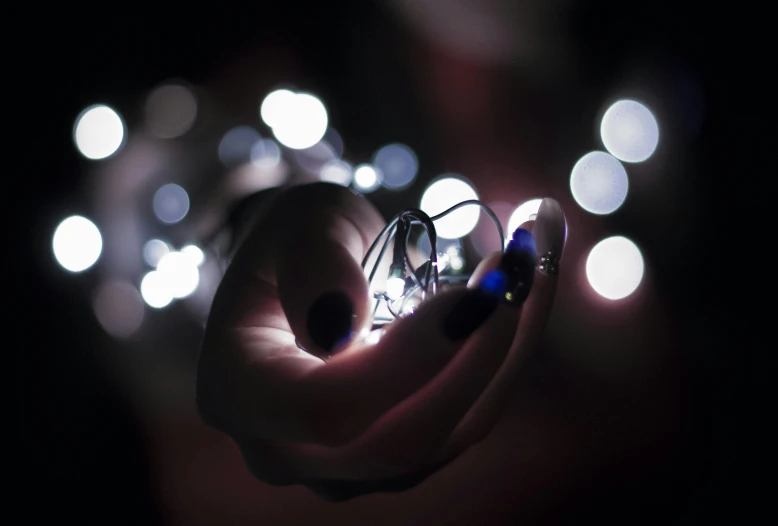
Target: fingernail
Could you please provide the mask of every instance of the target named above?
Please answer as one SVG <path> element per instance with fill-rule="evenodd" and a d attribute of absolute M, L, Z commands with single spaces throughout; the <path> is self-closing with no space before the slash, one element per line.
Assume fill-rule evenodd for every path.
<path fill-rule="evenodd" d="M 516 306 L 520 306 L 529 294 L 534 278 L 537 251 L 535 238 L 527 229 L 518 228 L 513 234 L 501 259 L 497 270 L 504 274 L 506 280 L 504 297 L 507 303 Z"/>
<path fill-rule="evenodd" d="M 444 319 L 443 333 L 451 340 L 457 341 L 468 338 L 498 307 L 502 297 L 480 287 L 469 291 L 458 301 Z"/>
<path fill-rule="evenodd" d="M 566 237 L 566 220 L 560 204 L 556 200 L 547 197 L 542 200 L 533 229 L 533 233 L 537 244 L 538 262 L 538 269 L 548 275 L 557 275 L 559 270 L 559 262 L 564 248 Z"/>
<path fill-rule="evenodd" d="M 329 352 L 339 347 L 353 335 L 353 322 L 354 308 L 350 299 L 344 292 L 329 292 L 318 298 L 309 309 L 307 322 L 309 334 L 316 345 Z"/>

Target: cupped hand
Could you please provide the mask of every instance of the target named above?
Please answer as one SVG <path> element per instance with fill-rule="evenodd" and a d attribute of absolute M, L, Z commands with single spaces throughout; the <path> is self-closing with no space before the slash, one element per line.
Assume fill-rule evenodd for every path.
<path fill-rule="evenodd" d="M 413 486 L 487 435 L 497 421 L 523 357 L 537 344 L 552 306 L 556 285 L 555 273 L 537 269 L 529 296 L 521 307 L 479 299 L 479 283 L 485 274 L 499 265 L 499 252 L 483 259 L 466 288 L 443 291 L 423 303 L 413 314 L 395 321 L 378 343 L 369 344 L 354 336 L 370 325 L 371 299 L 361 260 L 386 223 L 368 200 L 341 186 L 319 183 L 295 187 L 277 195 L 262 209 L 235 254 L 217 291 L 206 328 L 197 374 L 197 404 L 203 421 L 229 435 L 237 444 L 252 475 L 273 485 L 303 484 L 332 501 L 378 491 L 399 491 Z M 558 202 L 545 198 L 534 224 L 522 225 L 533 231 L 539 255 L 551 253 L 552 267 L 561 254 L 565 237 L 565 220 Z"/>

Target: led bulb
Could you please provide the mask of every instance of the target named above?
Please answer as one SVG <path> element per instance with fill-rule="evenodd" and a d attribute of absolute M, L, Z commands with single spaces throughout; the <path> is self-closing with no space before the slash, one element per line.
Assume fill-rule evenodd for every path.
<path fill-rule="evenodd" d="M 405 288 L 405 280 L 400 277 L 392 277 L 387 280 L 386 293 L 391 300 L 395 300 L 403 296 Z"/>

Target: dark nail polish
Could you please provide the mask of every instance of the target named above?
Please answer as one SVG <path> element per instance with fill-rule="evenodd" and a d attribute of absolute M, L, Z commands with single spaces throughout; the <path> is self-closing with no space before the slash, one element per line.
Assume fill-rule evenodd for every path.
<path fill-rule="evenodd" d="M 499 265 L 498 270 L 504 274 L 506 281 L 504 296 L 508 303 L 519 306 L 528 296 L 534 279 L 536 260 L 536 246 L 535 239 L 529 231 L 519 228 L 513 234 L 512 239 L 508 244 Z"/>
<path fill-rule="evenodd" d="M 461 340 L 470 336 L 497 308 L 501 300 L 499 296 L 480 288 L 470 291 L 456 303 L 444 320 L 443 333 L 451 340 Z"/>
<path fill-rule="evenodd" d="M 329 292 L 318 298 L 310 307 L 307 321 L 309 334 L 317 345 L 328 352 L 339 346 L 350 338 L 353 332 L 353 319 L 354 311 L 351 299 L 343 292 Z"/>

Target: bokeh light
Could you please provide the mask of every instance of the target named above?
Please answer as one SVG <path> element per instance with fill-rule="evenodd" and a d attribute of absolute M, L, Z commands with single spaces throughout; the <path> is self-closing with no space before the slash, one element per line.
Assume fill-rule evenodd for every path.
<path fill-rule="evenodd" d="M 594 151 L 583 156 L 574 166 L 571 173 L 570 186 L 573 197 L 582 208 L 590 213 L 603 215 L 612 213 L 620 207 L 626 198 L 628 190 L 628 180 L 626 171 L 622 164 L 613 156 L 601 151 Z"/>
<path fill-rule="evenodd" d="M 295 93 L 288 90 L 276 90 L 265 97 L 260 108 L 260 114 L 264 122 L 271 128 L 276 139 L 283 145 L 292 149 L 302 149 L 309 148 L 321 140 L 327 131 L 328 119 L 326 108 L 320 99 L 309 93 Z"/>
<path fill-rule="evenodd" d="M 421 210 L 432 216 L 438 214 L 463 201 L 479 199 L 473 186 L 451 173 L 435 181 L 427 187 L 422 196 L 420 206 Z M 480 214 L 480 206 L 465 206 L 434 222 L 438 236 L 447 239 L 454 239 L 466 236 L 476 227 Z"/>
<path fill-rule="evenodd" d="M 149 266 L 156 267 L 161 259 L 170 252 L 170 248 L 168 244 L 161 240 L 157 239 L 151 239 L 145 243 L 143 247 L 143 259 Z"/>
<path fill-rule="evenodd" d="M 62 221 L 56 228 L 53 236 L 52 247 L 57 262 L 65 269 L 72 272 L 81 272 L 91 267 L 98 259 L 102 251 L 103 242 L 99 229 L 91 220 L 81 216 L 71 216 Z"/>
<path fill-rule="evenodd" d="M 157 88 L 150 93 L 146 101 L 145 110 L 146 123 L 150 132 L 158 138 L 167 139 L 180 137 L 190 130 L 195 121 L 197 113 L 197 101 L 193 92 L 185 86 L 177 84 L 167 84 Z"/>
<path fill-rule="evenodd" d="M 603 297 L 610 300 L 619 300 L 632 294 L 637 288 L 642 280 L 644 272 L 644 263 L 642 255 L 637 246 L 630 240 L 622 236 L 614 236 L 601 241 L 592 248 L 586 262 L 586 273 L 589 283 L 596 292 Z"/>
<path fill-rule="evenodd" d="M 199 283 L 199 272 L 196 261 L 190 254 L 185 254 L 181 252 L 170 252 L 161 259 L 157 267 L 157 271 L 160 275 L 173 298 L 183 298 L 193 293 L 196 289 Z"/>
<path fill-rule="evenodd" d="M 377 189 L 381 184 L 381 173 L 369 164 L 360 164 L 354 171 L 354 184 L 357 189 L 364 193 L 368 193 Z"/>
<path fill-rule="evenodd" d="M 396 143 L 387 145 L 378 150 L 374 156 L 373 163 L 383 176 L 382 186 L 394 190 L 398 190 L 408 187 L 414 180 L 418 171 L 418 163 L 417 156 L 407 145 Z"/>
<path fill-rule="evenodd" d="M 251 162 L 258 168 L 266 170 L 275 168 L 281 162 L 281 150 L 277 143 L 271 139 L 260 139 L 251 147 L 250 154 Z"/>
<path fill-rule="evenodd" d="M 253 128 L 249 126 L 238 126 L 225 133 L 218 146 L 218 155 L 223 164 L 227 166 L 232 166 L 249 162 L 252 158 L 252 150 L 257 142 L 261 140 L 260 134 Z"/>
<path fill-rule="evenodd" d="M 140 293 L 132 284 L 124 281 L 111 281 L 100 286 L 93 300 L 93 307 L 98 322 L 109 335 L 119 338 L 126 338 L 136 332 L 141 325 L 144 317 L 144 307 Z"/>
<path fill-rule="evenodd" d="M 322 181 L 337 184 L 344 186 L 348 186 L 351 184 L 353 176 L 353 169 L 351 165 L 345 161 L 338 159 L 333 159 L 323 165 L 320 171 L 319 176 Z"/>
<path fill-rule="evenodd" d="M 123 146 L 125 137 L 125 126 L 123 120 L 115 110 L 105 105 L 95 105 L 86 109 L 77 117 L 74 129 L 74 141 L 80 153 L 85 157 L 92 160 L 98 160 L 106 158 L 114 154 Z"/>
<path fill-rule="evenodd" d="M 653 154 L 658 144 L 659 134 L 657 121 L 647 107 L 640 103 L 632 100 L 621 100 L 614 103 L 605 113 L 602 120 L 600 131 L 602 140 L 605 147 L 614 157 L 626 162 L 636 163 L 644 161 Z"/>
<path fill-rule="evenodd" d="M 188 194 L 182 187 L 176 184 L 170 183 L 159 188 L 155 194 L 153 200 L 153 209 L 155 214 L 160 221 L 170 224 L 179 222 L 186 216 L 189 210 L 190 203 Z"/>
<path fill-rule="evenodd" d="M 154 270 L 147 273 L 141 281 L 140 290 L 143 300 L 151 307 L 159 309 L 165 307 L 171 303 L 174 299 L 170 288 L 166 282 L 164 276 L 159 272 Z"/>
<path fill-rule="evenodd" d="M 182 248 L 180 252 L 190 258 L 191 262 L 196 266 L 200 266 L 204 263 L 205 259 L 205 254 L 200 248 L 195 245 L 188 245 Z"/>
<path fill-rule="evenodd" d="M 536 216 L 542 201 L 542 198 L 535 198 L 525 202 L 520 205 L 512 212 L 508 222 L 507 232 L 505 232 L 506 238 L 506 244 L 511 238 L 514 231 L 527 221 L 534 220 Z"/>

